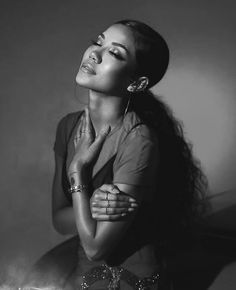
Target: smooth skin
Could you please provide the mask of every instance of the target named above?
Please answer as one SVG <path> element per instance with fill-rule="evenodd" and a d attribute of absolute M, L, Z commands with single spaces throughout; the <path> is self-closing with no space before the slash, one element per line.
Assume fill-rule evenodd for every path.
<path fill-rule="evenodd" d="M 134 75 L 136 66 L 134 43 L 131 32 L 123 25 L 114 25 L 109 28 L 98 38 L 97 42 L 88 48 L 84 54 L 80 68 L 76 78 L 78 84 L 89 89 L 89 104 L 85 111 L 84 117 L 78 130 L 74 141 L 75 149 L 75 154 L 67 172 L 70 181 L 72 185 L 88 184 L 92 177 L 91 170 L 94 161 L 98 155 L 108 134 L 123 117 L 128 98 L 127 90 L 130 85 L 137 90 L 142 90 L 148 82 L 147 78 Z M 78 233 L 83 247 L 87 256 L 90 260 L 100 260 L 105 258 L 122 237 L 131 223 L 135 215 L 135 211 L 131 212 L 142 200 L 143 195 L 148 188 L 124 184 L 104 185 L 96 189 L 91 200 L 89 198 L 90 193 L 85 188 L 81 193 L 72 193 L 73 209 L 65 198 L 61 184 L 61 177 L 63 161 L 61 157 L 55 156 L 56 167 L 53 185 L 53 220 L 55 228 L 60 232 L 65 234 Z M 109 211 L 105 212 L 107 195 L 109 199 Z M 122 218 L 129 210 L 131 213 Z M 138 199 L 135 203 L 134 195 Z"/>

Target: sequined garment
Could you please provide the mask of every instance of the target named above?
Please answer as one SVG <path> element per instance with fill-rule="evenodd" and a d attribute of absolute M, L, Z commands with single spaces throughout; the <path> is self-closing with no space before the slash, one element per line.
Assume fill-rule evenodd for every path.
<path fill-rule="evenodd" d="M 87 272 L 83 276 L 83 281 L 81 284 L 81 290 L 89 289 L 91 285 L 100 280 L 109 280 L 107 288 L 109 290 L 117 290 L 121 289 L 120 286 L 120 282 L 121 280 L 125 282 L 135 290 L 148 290 L 150 286 L 157 284 L 160 276 L 157 274 L 145 278 L 139 279 L 136 275 L 122 267 L 110 267 L 104 264 L 94 267 Z M 158 284 L 155 288 L 158 289 Z"/>

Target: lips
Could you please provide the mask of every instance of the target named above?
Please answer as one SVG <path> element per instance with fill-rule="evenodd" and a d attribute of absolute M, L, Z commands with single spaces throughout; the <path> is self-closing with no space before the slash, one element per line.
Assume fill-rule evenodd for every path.
<path fill-rule="evenodd" d="M 81 65 L 80 69 L 84 72 L 89 74 L 93 74 L 95 75 L 96 73 L 94 68 L 92 64 L 88 62 L 85 62 Z"/>

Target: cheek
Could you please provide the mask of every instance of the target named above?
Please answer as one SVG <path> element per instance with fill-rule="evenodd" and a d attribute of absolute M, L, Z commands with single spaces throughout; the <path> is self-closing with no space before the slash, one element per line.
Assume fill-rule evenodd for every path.
<path fill-rule="evenodd" d="M 130 77 L 129 78 L 130 73 L 128 67 L 125 65 L 110 63 L 103 63 L 105 64 L 101 67 L 101 71 L 104 79 L 106 78 L 108 81 L 115 82 L 126 83 Z"/>

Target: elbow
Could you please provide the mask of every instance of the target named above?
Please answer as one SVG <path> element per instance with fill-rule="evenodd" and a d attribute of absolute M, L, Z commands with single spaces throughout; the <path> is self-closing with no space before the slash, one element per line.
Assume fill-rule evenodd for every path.
<path fill-rule="evenodd" d="M 63 227 L 61 227 L 60 222 L 58 222 L 57 218 L 53 217 L 52 220 L 53 227 L 56 231 L 58 233 L 62 235 L 66 235 L 67 234 L 63 231 Z"/>
<path fill-rule="evenodd" d="M 87 257 L 89 261 L 94 261 L 98 262 L 104 260 L 106 256 L 105 255 L 101 255 L 101 254 L 97 252 L 93 252 L 89 251 L 90 252 L 86 252 L 86 257 Z"/>
<path fill-rule="evenodd" d="M 59 224 L 61 223 L 58 223 L 54 218 L 53 220 L 53 226 L 57 233 L 61 234 L 62 235 L 67 235 L 68 234 L 67 231 L 63 230 L 65 229 Z"/>
<path fill-rule="evenodd" d="M 102 249 L 101 248 L 89 247 L 88 248 L 88 244 L 86 247 L 83 247 L 87 258 L 88 258 L 89 261 L 101 261 L 105 259 L 108 255 L 108 253 Z"/>
<path fill-rule="evenodd" d="M 60 213 L 56 212 L 55 211 L 52 215 L 52 224 L 57 233 L 61 234 L 62 235 L 68 235 L 68 230 L 64 225 L 61 219 Z"/>

